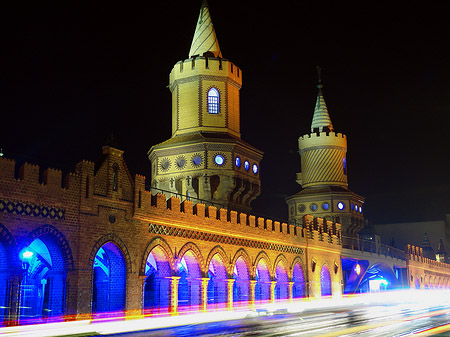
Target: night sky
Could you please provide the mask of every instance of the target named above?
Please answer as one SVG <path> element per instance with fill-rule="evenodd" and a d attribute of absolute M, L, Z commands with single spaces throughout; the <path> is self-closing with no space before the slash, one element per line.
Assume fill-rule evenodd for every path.
<path fill-rule="evenodd" d="M 349 181 L 351 190 L 366 197 L 365 216 L 372 224 L 440 220 L 450 211 L 450 157 L 449 153 L 450 99 L 450 26 L 447 9 L 438 5 L 415 5 L 411 2 L 361 2 L 355 7 L 340 1 L 227 1 L 209 0 L 209 7 L 223 56 L 241 68 L 244 82 L 241 91 L 241 133 L 244 140 L 265 152 L 261 167 L 262 194 L 253 204 L 255 212 L 279 219 L 287 219 L 286 197 L 301 190 L 295 181 L 295 173 L 300 171 L 297 138 L 309 132 L 317 92 L 315 66 L 320 65 L 323 70 L 324 95 L 335 130 L 347 134 Z M 108 2 L 83 4 L 63 2 L 1 9 L 0 145 L 6 157 L 61 169 L 67 174 L 82 158 L 98 162 L 106 138 L 114 132 L 132 174 L 144 174 L 150 181 L 150 166 L 146 154 L 150 147 L 169 138 L 171 134 L 171 95 L 168 89 L 169 73 L 176 62 L 187 58 L 201 2 L 195 1 L 148 1 L 136 4 Z"/>

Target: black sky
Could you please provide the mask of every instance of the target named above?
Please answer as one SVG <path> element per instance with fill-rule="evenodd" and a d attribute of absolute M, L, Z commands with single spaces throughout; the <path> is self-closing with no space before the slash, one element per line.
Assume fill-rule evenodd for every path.
<path fill-rule="evenodd" d="M 356 6 L 339 1 L 288 1 L 278 2 L 209 0 L 210 10 L 223 56 L 242 68 L 244 82 L 241 91 L 241 138 L 266 152 L 261 165 L 262 194 L 253 204 L 255 212 L 283 219 L 288 216 L 284 198 L 298 191 L 300 187 L 295 182 L 295 173 L 300 171 L 297 138 L 309 132 L 316 95 L 315 65 L 323 67 L 324 95 L 335 130 L 348 136 L 349 185 L 352 190 L 366 197 L 365 216 L 372 223 L 392 223 L 443 219 L 444 213 L 450 213 L 450 157 L 449 153 L 450 99 L 450 25 L 446 8 L 428 4 L 361 2 Z M 132 173 L 145 174 L 150 180 L 150 166 L 146 154 L 150 147 L 171 137 L 171 94 L 167 88 L 169 72 L 177 61 L 187 58 L 201 2 L 195 1 L 148 1 L 131 5 L 127 3 L 60 3 L 1 8 L 1 38 L 0 146 L 7 157 L 71 171 L 80 159 L 98 160 L 106 137 L 114 131 Z"/>

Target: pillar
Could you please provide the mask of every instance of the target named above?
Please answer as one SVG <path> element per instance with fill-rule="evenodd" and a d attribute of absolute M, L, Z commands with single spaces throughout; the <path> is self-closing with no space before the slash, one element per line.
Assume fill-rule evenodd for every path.
<path fill-rule="evenodd" d="M 291 303 L 293 302 L 293 288 L 294 282 L 289 282 L 289 289 L 288 302 Z"/>
<path fill-rule="evenodd" d="M 227 299 L 226 310 L 233 310 L 233 300 L 234 302 L 233 293 L 233 286 L 235 281 L 232 277 L 232 279 L 227 279 Z"/>
<path fill-rule="evenodd" d="M 270 288 L 270 303 L 275 303 L 275 290 L 277 282 L 278 281 L 271 281 Z"/>
<path fill-rule="evenodd" d="M 170 310 L 169 310 L 171 315 L 178 315 L 178 285 L 180 278 L 179 276 L 173 276 L 169 278 L 170 280 L 170 285 L 171 293 L 170 291 L 171 296 L 170 303 Z"/>
<path fill-rule="evenodd" d="M 256 309 L 255 304 L 255 294 L 256 280 L 250 280 L 250 301 L 249 306 L 251 310 L 255 310 Z"/>
<path fill-rule="evenodd" d="M 202 278 L 201 281 L 201 298 L 200 309 L 202 312 L 206 312 L 207 310 L 207 289 L 210 278 Z"/>

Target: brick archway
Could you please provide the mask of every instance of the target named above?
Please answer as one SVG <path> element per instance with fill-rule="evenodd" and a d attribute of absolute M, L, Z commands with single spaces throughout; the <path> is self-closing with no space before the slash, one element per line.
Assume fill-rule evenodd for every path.
<path fill-rule="evenodd" d="M 208 272 L 208 269 L 211 261 L 216 254 L 218 254 L 222 260 L 225 266 L 227 271 L 228 277 L 230 277 L 230 272 L 232 276 L 232 274 L 231 265 L 228 260 L 228 258 L 224 249 L 220 246 L 215 246 L 210 252 L 206 260 L 205 267 L 206 268 L 204 272 L 205 276 Z"/>
<path fill-rule="evenodd" d="M 174 263 L 174 255 L 169 245 L 164 239 L 160 237 L 156 237 L 150 241 L 143 255 L 142 260 L 139 271 L 140 276 L 141 275 L 145 275 L 145 268 L 147 261 L 148 256 L 155 247 L 160 246 L 163 251 L 164 251 L 168 258 L 168 261 L 173 272 L 175 270 Z"/>
<path fill-rule="evenodd" d="M 292 281 L 293 275 L 293 271 L 296 264 L 298 263 L 303 271 L 305 270 L 305 265 L 303 260 L 300 256 L 296 256 L 293 261 L 290 267 L 290 274 L 289 276 Z"/>
<path fill-rule="evenodd" d="M 264 261 L 267 266 L 269 274 L 271 279 L 275 278 L 274 277 L 272 266 L 270 259 L 265 251 L 260 251 L 254 261 L 252 270 L 253 274 L 252 276 L 254 279 L 256 272 L 256 268 L 258 264 L 261 260 L 265 260 Z"/>
<path fill-rule="evenodd" d="M 101 237 L 94 245 L 91 251 L 89 258 L 89 267 L 92 268 L 94 263 L 94 260 L 99 249 L 106 243 L 111 242 L 115 244 L 120 250 L 123 255 L 125 261 L 127 274 L 132 273 L 132 264 L 129 252 L 124 242 L 116 235 L 112 233 L 110 233 Z"/>
<path fill-rule="evenodd" d="M 191 242 L 188 242 L 180 249 L 177 255 L 176 260 L 175 266 L 177 266 L 180 262 L 185 254 L 189 251 L 193 251 L 192 252 L 196 258 L 197 258 L 201 273 L 202 273 L 204 277 L 205 266 L 204 261 L 202 254 L 200 250 L 196 244 Z"/>
<path fill-rule="evenodd" d="M 63 233 L 62 233 L 52 225 L 46 224 L 37 228 L 30 233 L 23 243 L 23 247 L 27 247 L 36 239 L 38 239 L 45 235 L 47 235 L 54 239 L 55 244 L 60 250 L 64 263 L 65 269 L 68 271 L 74 270 L 74 262 L 72 253 L 68 242 Z"/>

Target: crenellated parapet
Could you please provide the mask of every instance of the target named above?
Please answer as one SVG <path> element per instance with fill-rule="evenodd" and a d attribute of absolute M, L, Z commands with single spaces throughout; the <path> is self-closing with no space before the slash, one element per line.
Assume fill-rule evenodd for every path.
<path fill-rule="evenodd" d="M 450 265 L 443 262 L 436 261 L 423 256 L 423 248 L 408 244 L 405 250 L 405 254 L 408 271 L 408 281 L 411 288 L 433 288 L 450 287 Z"/>
<path fill-rule="evenodd" d="M 298 142 L 299 140 L 299 146 L 300 154 L 307 149 L 312 147 L 329 146 L 336 146 L 342 148 L 347 149 L 347 138 L 345 134 L 329 131 L 331 132 L 316 132 L 312 133 L 299 137 Z"/>

